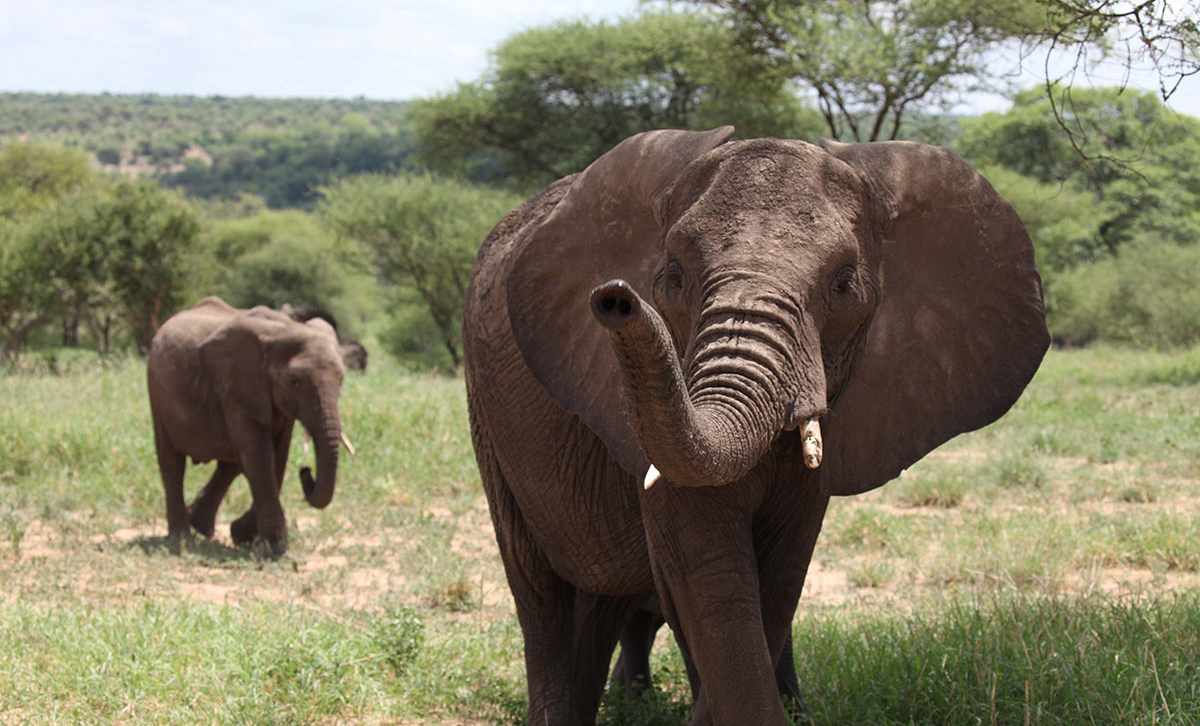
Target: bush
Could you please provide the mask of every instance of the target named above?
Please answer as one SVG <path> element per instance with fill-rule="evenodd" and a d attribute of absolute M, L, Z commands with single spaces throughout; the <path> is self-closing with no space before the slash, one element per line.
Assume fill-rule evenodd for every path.
<path fill-rule="evenodd" d="M 1117 256 L 1064 273 L 1049 292 L 1051 298 L 1050 327 L 1056 339 L 1071 344 L 1083 344 L 1102 339 L 1158 348 L 1188 347 L 1200 343 L 1200 291 L 1196 271 L 1200 269 L 1200 245 L 1184 246 L 1142 239 L 1126 245 Z"/>
<path fill-rule="evenodd" d="M 522 200 L 514 195 L 453 180 L 417 175 L 392 177 L 364 176 L 350 178 L 321 190 L 324 197 L 318 209 L 324 221 L 343 239 L 356 241 L 365 252 L 376 277 L 397 303 L 419 300 L 437 332 L 438 341 L 456 368 L 461 361 L 461 319 L 472 263 L 482 240 L 499 220 Z"/>

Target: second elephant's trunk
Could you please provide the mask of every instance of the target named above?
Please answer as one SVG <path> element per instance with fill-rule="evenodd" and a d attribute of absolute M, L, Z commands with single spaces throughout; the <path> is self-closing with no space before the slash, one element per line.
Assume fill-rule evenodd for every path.
<path fill-rule="evenodd" d="M 321 404 L 319 413 L 314 421 L 302 421 L 313 440 L 316 452 L 317 475 L 315 480 L 309 467 L 301 468 L 300 477 L 305 497 L 308 503 L 315 508 L 322 509 L 329 505 L 334 496 L 339 456 L 339 447 L 342 438 L 342 434 L 336 399 L 331 400 L 327 398 Z"/>

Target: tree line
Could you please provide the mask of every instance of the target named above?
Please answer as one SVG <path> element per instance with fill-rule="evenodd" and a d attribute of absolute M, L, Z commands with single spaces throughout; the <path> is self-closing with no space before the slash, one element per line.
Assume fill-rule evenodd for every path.
<path fill-rule="evenodd" d="M 499 44 L 483 76 L 442 94 L 405 103 L 8 94 L 0 100 L 0 256 L 0 335 L 9 358 L 26 346 L 143 347 L 165 315 L 205 294 L 220 294 L 237 306 L 297 304 L 327 309 L 401 358 L 423 366 L 454 368 L 461 358 L 458 318 L 474 252 L 486 232 L 508 209 L 549 181 L 574 172 L 627 136 L 650 127 L 706 128 L 732 122 L 742 138 L 761 136 L 859 141 L 905 138 L 950 146 L 979 168 L 1019 211 L 1034 239 L 1046 288 L 1052 330 L 1061 344 L 1109 340 L 1164 347 L 1200 343 L 1200 303 L 1192 272 L 1200 265 L 1200 120 L 1170 112 L 1158 94 L 1119 88 L 1087 90 L 1052 83 L 1015 93 L 1010 111 L 973 116 L 948 114 L 945 106 L 966 90 L 1001 86 L 986 54 L 1004 43 L 1090 37 L 1092 23 L 1119 30 L 1126 21 L 1108 4 L 954 0 L 803 4 L 765 0 L 648 4 L 635 16 L 615 21 L 571 21 L 523 31 Z M 102 151 L 119 136 L 123 158 L 129 148 L 204 148 L 208 157 L 163 164 L 133 178 L 109 173 Z"/>

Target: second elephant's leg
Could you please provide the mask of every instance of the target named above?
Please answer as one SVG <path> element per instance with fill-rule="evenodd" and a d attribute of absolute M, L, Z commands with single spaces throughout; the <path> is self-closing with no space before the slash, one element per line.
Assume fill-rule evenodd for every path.
<path fill-rule="evenodd" d="M 273 441 L 275 484 L 276 500 L 282 488 L 282 484 L 290 449 L 290 443 L 293 426 L 289 424 L 283 431 L 275 435 Z M 250 544 L 258 535 L 258 519 L 255 505 L 253 501 L 251 506 L 231 524 L 231 537 L 237 545 Z"/>
<path fill-rule="evenodd" d="M 189 508 L 189 521 L 196 531 L 206 537 L 210 538 L 214 535 L 216 518 L 221 504 L 233 481 L 241 472 L 240 467 L 234 462 L 219 462 L 209 480 L 194 500 Z"/>
<path fill-rule="evenodd" d="M 266 543 L 272 556 L 277 557 L 285 553 L 287 548 L 287 537 L 286 522 L 279 498 L 278 480 L 275 466 L 274 441 L 268 433 L 255 428 L 253 424 L 244 423 L 240 430 L 233 432 L 234 440 L 238 442 L 241 456 L 241 467 L 250 483 L 253 504 L 250 512 L 245 514 L 231 525 L 231 533 L 236 543 L 244 542 L 248 529 L 246 519 L 252 512 L 255 534 Z"/>

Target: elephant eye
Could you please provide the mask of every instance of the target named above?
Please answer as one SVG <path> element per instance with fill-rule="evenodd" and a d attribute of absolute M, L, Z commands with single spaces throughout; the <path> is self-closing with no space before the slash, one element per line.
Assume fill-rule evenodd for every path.
<path fill-rule="evenodd" d="M 846 266 L 839 269 L 835 274 L 832 281 L 831 288 L 836 295 L 843 296 L 851 293 L 855 290 L 856 282 L 856 269 L 850 266 Z"/>
<path fill-rule="evenodd" d="M 670 260 L 664 269 L 662 275 L 663 283 L 667 291 L 678 291 L 683 289 L 684 283 L 683 269 L 678 262 L 674 260 Z"/>

